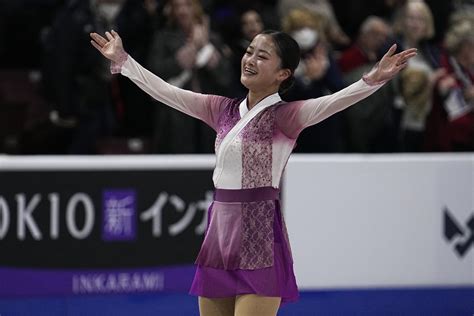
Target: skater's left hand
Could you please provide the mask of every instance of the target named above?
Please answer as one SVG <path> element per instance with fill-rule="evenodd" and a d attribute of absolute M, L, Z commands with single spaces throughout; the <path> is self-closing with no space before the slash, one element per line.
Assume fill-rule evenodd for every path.
<path fill-rule="evenodd" d="M 118 33 L 113 30 L 110 32 L 105 32 L 106 38 L 105 38 L 100 35 L 96 33 L 90 33 L 91 39 L 91 43 L 103 56 L 116 63 L 120 63 L 126 55 L 126 53 L 123 47 L 122 41 Z"/>
<path fill-rule="evenodd" d="M 388 81 L 394 77 L 403 69 L 407 66 L 409 59 L 417 55 L 417 48 L 411 48 L 403 51 L 397 54 L 394 54 L 397 48 L 397 44 L 391 45 L 391 47 L 383 57 L 378 64 L 376 68 L 372 71 L 365 77 L 366 81 L 377 83 L 382 82 Z"/>

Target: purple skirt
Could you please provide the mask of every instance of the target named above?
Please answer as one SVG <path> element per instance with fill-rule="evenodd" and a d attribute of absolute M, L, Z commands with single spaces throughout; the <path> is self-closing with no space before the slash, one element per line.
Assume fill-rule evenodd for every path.
<path fill-rule="evenodd" d="M 279 190 L 271 187 L 235 190 L 216 189 L 213 203 L 209 209 L 209 223 L 201 250 L 196 261 L 197 269 L 190 291 L 191 295 L 213 298 L 233 297 L 244 294 L 254 294 L 282 298 L 281 304 L 296 301 L 299 297 L 293 267 L 293 263 L 285 226 L 280 207 L 279 198 Z"/>

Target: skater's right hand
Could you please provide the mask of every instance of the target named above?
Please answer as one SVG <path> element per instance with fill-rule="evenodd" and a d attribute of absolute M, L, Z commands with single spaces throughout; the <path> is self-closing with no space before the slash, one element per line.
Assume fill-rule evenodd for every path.
<path fill-rule="evenodd" d="M 122 41 L 118 33 L 113 30 L 105 33 L 107 39 L 96 33 L 90 33 L 91 39 L 92 37 L 91 43 L 96 49 L 100 51 L 103 56 L 116 63 L 120 63 L 126 55 L 126 53 L 123 47 Z"/>

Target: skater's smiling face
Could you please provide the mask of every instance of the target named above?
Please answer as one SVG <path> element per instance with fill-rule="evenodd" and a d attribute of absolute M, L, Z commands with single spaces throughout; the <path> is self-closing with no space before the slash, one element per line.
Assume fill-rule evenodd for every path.
<path fill-rule="evenodd" d="M 276 51 L 275 45 L 269 36 L 259 34 L 255 37 L 247 49 L 242 59 L 241 80 L 242 84 L 248 89 L 253 90 L 264 89 L 269 86 L 278 87 L 283 80 L 289 77 L 290 73 L 289 69 L 281 69 L 281 61 Z"/>
<path fill-rule="evenodd" d="M 257 34 L 248 47 L 241 61 L 241 83 L 248 89 L 254 91 L 278 91 L 286 81 L 292 79 L 294 71 L 299 61 L 299 49 L 295 41 L 286 34 L 277 32 L 273 33 L 263 33 Z M 283 39 L 276 37 L 277 36 L 283 37 Z"/>

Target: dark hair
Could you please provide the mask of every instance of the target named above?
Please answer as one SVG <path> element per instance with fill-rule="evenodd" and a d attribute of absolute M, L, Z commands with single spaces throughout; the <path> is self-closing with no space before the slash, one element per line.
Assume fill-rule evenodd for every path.
<path fill-rule="evenodd" d="M 281 69 L 288 69 L 291 71 L 291 75 L 281 83 L 279 89 L 279 93 L 282 94 L 286 93 L 291 87 L 294 83 L 295 79 L 294 72 L 298 65 L 300 60 L 300 50 L 299 46 L 295 40 L 291 36 L 286 33 L 278 31 L 272 30 L 265 30 L 259 34 L 267 35 L 271 37 L 277 49 L 277 53 L 281 60 Z"/>

